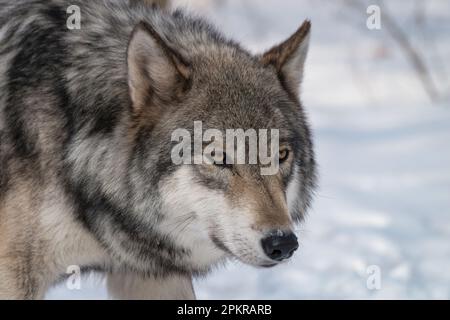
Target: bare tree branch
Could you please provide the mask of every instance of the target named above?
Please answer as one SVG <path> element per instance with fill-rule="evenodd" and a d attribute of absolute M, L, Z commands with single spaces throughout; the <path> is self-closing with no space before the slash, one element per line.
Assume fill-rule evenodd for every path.
<path fill-rule="evenodd" d="M 387 7 L 383 5 L 381 1 L 377 1 L 380 6 L 382 14 L 382 23 L 388 33 L 400 47 L 403 53 L 412 66 L 421 82 L 424 89 L 432 102 L 436 102 L 439 98 L 439 92 L 433 81 L 431 74 L 421 54 L 413 46 L 407 34 L 397 23 L 392 17 Z M 356 9 L 360 12 L 365 9 L 365 4 L 357 0 L 344 0 L 351 8 Z"/>

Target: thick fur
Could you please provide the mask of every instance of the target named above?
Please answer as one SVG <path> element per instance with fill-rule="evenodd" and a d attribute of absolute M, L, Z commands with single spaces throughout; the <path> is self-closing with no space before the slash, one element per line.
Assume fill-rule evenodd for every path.
<path fill-rule="evenodd" d="M 190 277 L 204 274 L 230 256 L 254 265 L 268 264 L 259 243 L 262 234 L 273 229 L 291 230 L 293 223 L 302 221 L 310 201 L 315 181 L 315 167 L 310 132 L 296 91 L 301 77 L 306 49 L 303 42 L 310 24 L 303 25 L 303 36 L 260 56 L 253 56 L 234 42 L 226 39 L 206 22 L 186 15 L 179 11 L 169 13 L 137 1 L 0 0 L 0 298 L 34 299 L 43 297 L 47 289 L 64 275 L 68 266 L 73 265 L 101 270 L 110 275 L 109 287 L 116 298 L 194 298 Z M 277 177 L 261 177 L 256 169 L 245 165 L 226 172 L 210 166 L 175 166 L 171 160 L 171 132 L 178 128 L 192 128 L 195 120 L 201 120 L 209 128 L 279 128 L 282 140 L 291 146 L 293 157 Z M 67 8 L 70 4 L 81 7 L 81 30 L 66 29 Z M 144 49 L 152 59 L 142 66 L 139 51 Z M 298 77 L 292 76 L 292 68 L 299 69 Z M 147 66 L 157 62 L 156 69 Z"/>

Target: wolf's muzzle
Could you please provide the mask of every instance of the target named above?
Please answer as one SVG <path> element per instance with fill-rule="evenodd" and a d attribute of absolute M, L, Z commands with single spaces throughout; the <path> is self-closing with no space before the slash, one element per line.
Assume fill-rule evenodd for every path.
<path fill-rule="evenodd" d="M 282 232 L 273 232 L 267 237 L 262 239 L 261 243 L 264 251 L 268 257 L 269 257 L 273 260 L 280 261 L 290 258 L 297 249 L 299 245 L 298 244 L 297 238 L 294 233 L 290 232 L 286 233 Z"/>

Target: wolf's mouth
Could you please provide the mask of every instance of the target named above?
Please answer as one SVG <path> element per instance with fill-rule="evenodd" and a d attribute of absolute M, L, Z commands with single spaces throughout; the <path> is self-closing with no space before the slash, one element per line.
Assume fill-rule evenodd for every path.
<path fill-rule="evenodd" d="M 220 249 L 225 252 L 230 256 L 236 258 L 241 261 L 244 262 L 241 257 L 240 257 L 232 252 L 216 235 L 212 234 L 211 233 L 210 237 L 213 243 Z M 267 262 L 267 259 L 265 263 L 257 264 L 253 264 L 255 267 L 270 268 L 277 266 L 280 263 L 276 262 Z"/>
<path fill-rule="evenodd" d="M 216 235 L 212 234 L 211 233 L 210 237 L 213 243 L 220 249 L 228 254 L 232 256 L 235 256 L 232 252 Z"/>
<path fill-rule="evenodd" d="M 266 268 L 271 268 L 278 265 L 278 263 L 273 263 L 269 264 L 265 264 L 261 265 L 261 267 Z"/>

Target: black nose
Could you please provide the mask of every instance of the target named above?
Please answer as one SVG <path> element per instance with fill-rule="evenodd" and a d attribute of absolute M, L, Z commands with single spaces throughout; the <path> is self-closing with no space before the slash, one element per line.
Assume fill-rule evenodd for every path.
<path fill-rule="evenodd" d="M 262 246 L 267 256 L 274 260 L 279 261 L 290 258 L 293 254 L 296 249 L 297 251 L 298 245 L 297 238 L 294 233 L 290 232 L 286 233 L 278 232 L 274 232 L 267 237 L 261 240 Z"/>

